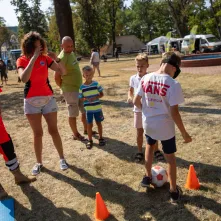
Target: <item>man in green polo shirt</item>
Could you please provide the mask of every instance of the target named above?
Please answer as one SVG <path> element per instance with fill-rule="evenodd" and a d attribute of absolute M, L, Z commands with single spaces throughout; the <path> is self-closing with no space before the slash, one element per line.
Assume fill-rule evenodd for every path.
<path fill-rule="evenodd" d="M 73 138 L 76 140 L 84 141 L 86 139 L 78 132 L 77 127 L 76 118 L 79 114 L 79 110 L 81 111 L 82 115 L 81 117 L 84 128 L 84 132 L 85 131 L 87 130 L 86 121 L 86 117 L 84 109 L 83 104 L 79 99 L 79 89 L 82 83 L 82 76 L 76 56 L 74 52 L 73 51 L 73 41 L 69 36 L 65 36 L 62 40 L 62 44 L 61 45 L 63 50 L 62 50 L 58 56 L 58 58 L 57 62 L 62 62 L 66 69 L 66 74 L 62 76 L 58 73 L 55 73 L 55 79 L 56 83 L 61 89 L 66 102 L 68 108 L 69 124 L 72 130 L 73 134 Z"/>

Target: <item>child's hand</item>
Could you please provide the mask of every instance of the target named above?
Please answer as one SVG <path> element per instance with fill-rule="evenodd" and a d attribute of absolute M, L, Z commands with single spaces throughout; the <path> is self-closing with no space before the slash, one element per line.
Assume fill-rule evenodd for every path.
<path fill-rule="evenodd" d="M 128 97 L 127 102 L 127 103 L 132 104 L 133 104 L 133 100 L 132 97 Z"/>
<path fill-rule="evenodd" d="M 98 99 L 100 97 L 98 96 L 93 96 L 95 97 L 88 98 L 86 99 L 90 102 L 92 102 Z"/>
<path fill-rule="evenodd" d="M 192 141 L 192 139 L 190 135 L 186 132 L 183 134 L 182 134 L 184 141 L 184 143 L 188 143 Z"/>

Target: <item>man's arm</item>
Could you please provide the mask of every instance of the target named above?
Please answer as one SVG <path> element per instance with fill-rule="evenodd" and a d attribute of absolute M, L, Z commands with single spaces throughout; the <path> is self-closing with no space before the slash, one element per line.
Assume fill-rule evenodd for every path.
<path fill-rule="evenodd" d="M 141 99 L 142 97 L 138 95 L 136 95 L 133 100 L 133 104 L 138 108 L 142 110 L 142 106 Z"/>
<path fill-rule="evenodd" d="M 56 72 L 54 72 L 54 79 L 56 83 L 57 86 L 61 87 L 62 81 L 62 79 L 60 73 Z"/>
<path fill-rule="evenodd" d="M 175 106 L 170 106 L 171 114 L 172 117 L 174 121 L 181 133 L 183 137 L 185 143 L 188 143 L 192 141 L 192 139 L 188 133 L 187 132 L 182 121 L 181 117 L 179 112 L 178 105 L 173 105 Z"/>

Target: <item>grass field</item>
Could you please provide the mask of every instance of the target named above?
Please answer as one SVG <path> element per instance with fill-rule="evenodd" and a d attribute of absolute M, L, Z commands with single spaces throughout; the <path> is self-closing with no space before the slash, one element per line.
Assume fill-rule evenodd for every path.
<path fill-rule="evenodd" d="M 82 142 L 71 140 L 71 133 L 68 123 L 66 105 L 60 102 L 59 90 L 55 85 L 51 73 L 51 81 L 59 105 L 58 124 L 64 147 L 65 155 L 71 169 L 63 172 L 59 170 L 59 159 L 44 121 L 43 156 L 43 161 L 45 168 L 37 177 L 37 181 L 30 185 L 18 186 L 14 184 L 13 178 L 4 165 L 4 161 L 0 160 L 0 182 L 11 196 L 15 199 L 15 217 L 17 221 L 85 221 L 94 220 L 95 200 L 96 191 L 100 192 L 112 216 L 107 220 L 132 221 L 162 221 L 192 221 L 199 220 L 216 221 L 221 220 L 221 156 L 220 152 L 221 142 L 221 69 L 219 74 L 193 74 L 183 72 L 178 79 L 182 86 L 185 98 L 185 104 L 180 107 L 182 117 L 188 131 L 192 136 L 193 142 L 189 144 L 184 144 L 177 130 L 177 147 L 178 185 L 183 186 L 184 195 L 179 205 L 174 205 L 169 202 L 168 191 L 168 185 L 162 188 L 147 190 L 138 187 L 144 173 L 144 168 L 142 164 L 135 163 L 133 158 L 137 150 L 136 145 L 136 132 L 133 126 L 133 116 L 132 107 L 126 103 L 129 77 L 136 72 L 133 60 L 101 63 L 102 78 L 95 77 L 104 88 L 105 95 L 102 99 L 105 120 L 103 125 L 104 133 L 107 143 L 105 147 L 98 147 L 98 140 L 94 141 L 95 145 L 91 150 L 87 150 Z M 21 164 L 21 169 L 29 175 L 35 162 L 32 132 L 27 120 L 23 114 L 23 84 L 17 84 L 17 75 L 10 71 L 8 86 L 3 87 L 4 91 L 0 96 L 4 122 L 13 139 L 18 157 Z M 184 189 L 190 163 L 194 165 L 201 184 L 200 191 L 189 191 Z M 156 70 L 159 66 L 159 59 L 150 59 L 150 70 Z M 82 125 L 79 118 L 78 123 L 79 129 L 82 133 Z M 81 61 L 81 66 L 89 62 Z M 165 164 L 160 164 L 165 168 Z"/>

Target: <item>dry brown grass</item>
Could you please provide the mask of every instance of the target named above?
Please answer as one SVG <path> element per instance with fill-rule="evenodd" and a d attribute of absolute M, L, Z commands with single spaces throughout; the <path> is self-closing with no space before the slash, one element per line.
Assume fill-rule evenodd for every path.
<path fill-rule="evenodd" d="M 105 87 L 105 95 L 103 99 L 103 111 L 105 116 L 104 127 L 104 135 L 107 139 L 107 145 L 101 148 L 95 143 L 95 147 L 91 150 L 87 150 L 83 143 L 71 140 L 71 133 L 67 119 L 67 111 L 64 104 L 59 103 L 58 123 L 63 142 L 65 153 L 70 169 L 64 172 L 59 170 L 58 157 L 44 122 L 44 140 L 43 159 L 45 170 L 37 177 L 38 181 L 30 185 L 16 186 L 12 177 L 6 169 L 2 159 L 0 171 L 2 184 L 11 196 L 16 200 L 15 207 L 15 216 L 18 221 L 82 221 L 94 220 L 95 194 L 99 190 L 112 215 L 108 220 L 131 221 L 158 220 L 184 221 L 201 220 L 221 221 L 221 185 L 221 164 L 220 157 L 221 135 L 221 101 L 220 97 L 221 91 L 221 74 L 211 75 L 205 75 L 182 73 L 179 79 L 182 85 L 186 101 L 185 105 L 180 108 L 186 126 L 189 132 L 193 137 L 193 142 L 187 145 L 183 144 L 179 132 L 177 136 L 178 153 L 177 151 L 178 183 L 183 188 L 186 179 L 189 165 L 193 162 L 202 186 L 199 191 L 190 191 L 184 190 L 184 195 L 181 203 L 177 207 L 168 202 L 168 187 L 161 188 L 147 192 L 143 189 L 139 189 L 138 185 L 144 173 L 143 165 L 134 163 L 133 157 L 136 152 L 135 130 L 133 126 L 133 117 L 132 108 L 126 102 L 129 77 L 134 73 L 134 60 L 127 61 L 102 63 L 101 67 L 103 78 L 94 77 Z M 23 85 L 16 83 L 16 75 L 10 71 L 9 78 L 9 85 L 4 88 L 4 93 L 0 95 L 2 105 L 4 121 L 13 139 L 21 165 L 21 169 L 28 175 L 35 161 L 33 147 L 32 132 L 23 113 Z M 157 69 L 160 59 L 150 60 L 150 70 Z M 59 89 L 52 83 L 56 95 L 59 99 Z M 79 130 L 82 131 L 82 124 L 78 121 Z M 81 66 L 86 63 L 81 62 Z"/>

